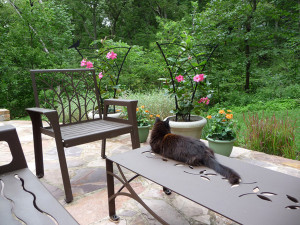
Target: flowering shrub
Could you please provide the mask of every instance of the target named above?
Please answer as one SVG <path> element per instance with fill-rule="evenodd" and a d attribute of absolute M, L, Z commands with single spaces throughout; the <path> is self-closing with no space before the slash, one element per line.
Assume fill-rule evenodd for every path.
<path fill-rule="evenodd" d="M 158 46 L 166 63 L 169 74 L 169 78 L 165 79 L 165 83 L 164 87 L 170 96 L 174 97 L 175 101 L 175 108 L 170 112 L 176 114 L 176 119 L 177 121 L 179 116 L 182 121 L 190 121 L 190 117 L 191 113 L 200 114 L 204 108 L 210 103 L 209 97 L 210 97 L 208 89 L 209 82 L 206 80 L 206 76 L 201 72 L 205 70 L 205 66 L 216 47 L 212 51 L 204 61 L 203 58 L 206 54 L 200 51 L 200 46 L 192 46 L 193 38 L 190 36 L 186 36 L 186 39 L 179 44 L 172 43 L 162 44 L 157 43 Z M 163 46 L 167 46 L 163 50 Z"/>
<path fill-rule="evenodd" d="M 110 40 L 104 41 L 101 40 L 101 48 L 96 50 L 92 56 L 93 58 L 93 62 L 89 61 L 85 58 L 81 61 L 80 66 L 88 68 L 94 68 L 98 75 L 98 80 L 99 94 L 102 107 L 103 107 L 103 103 L 104 99 L 115 98 L 122 92 L 120 82 L 120 76 L 123 65 L 131 48 L 127 46 L 123 46 L 122 44 L 118 43 L 114 43 Z M 97 57 L 94 57 L 96 53 Z"/>
<path fill-rule="evenodd" d="M 236 136 L 234 129 L 234 126 L 235 122 L 233 118 L 233 114 L 231 110 L 226 109 L 222 109 L 218 111 L 218 113 L 212 115 L 208 115 L 206 118 L 208 119 L 208 137 L 213 139 L 216 140 L 234 140 Z"/>

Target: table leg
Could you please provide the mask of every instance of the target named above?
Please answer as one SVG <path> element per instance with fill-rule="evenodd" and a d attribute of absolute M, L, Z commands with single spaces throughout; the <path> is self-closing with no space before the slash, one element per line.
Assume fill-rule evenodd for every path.
<path fill-rule="evenodd" d="M 108 197 L 109 215 L 110 219 L 115 222 L 118 221 L 119 221 L 120 218 L 116 215 L 115 202 L 115 197 L 113 197 L 115 193 L 114 186 L 114 177 L 112 176 L 113 172 L 113 162 L 107 159 L 106 158 L 106 162 L 107 180 L 107 187 Z"/>

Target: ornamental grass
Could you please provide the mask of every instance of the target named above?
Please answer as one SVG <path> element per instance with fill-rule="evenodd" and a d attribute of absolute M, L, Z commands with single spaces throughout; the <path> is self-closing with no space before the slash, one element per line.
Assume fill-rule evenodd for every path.
<path fill-rule="evenodd" d="M 262 114 L 261 119 L 257 113 L 255 114 L 249 114 L 247 115 L 243 114 L 244 121 L 246 126 L 245 139 L 246 148 L 274 155 L 282 156 L 287 158 L 296 159 L 296 144 L 295 140 L 296 126 L 296 120 L 291 119 L 287 114 L 285 118 L 278 119 L 275 115 L 268 117 Z"/>

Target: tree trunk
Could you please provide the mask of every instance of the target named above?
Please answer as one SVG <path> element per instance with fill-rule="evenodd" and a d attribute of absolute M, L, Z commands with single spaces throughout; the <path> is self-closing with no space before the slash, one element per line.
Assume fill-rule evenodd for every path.
<path fill-rule="evenodd" d="M 93 41 L 97 40 L 97 14 L 96 9 L 97 11 L 98 4 L 94 2 L 93 7 Z M 94 44 L 94 48 L 97 48 L 97 44 Z"/>
<path fill-rule="evenodd" d="M 249 40 L 245 40 L 245 47 L 246 63 L 246 76 L 245 91 L 248 92 L 250 88 L 250 69 L 251 65 L 250 52 L 250 47 L 248 41 Z"/>
<path fill-rule="evenodd" d="M 245 45 L 246 66 L 245 70 L 246 74 L 245 91 L 248 92 L 249 92 L 250 88 L 250 78 L 251 74 L 250 70 L 251 66 L 251 56 L 250 58 L 251 50 L 249 42 L 247 37 L 244 41 Z M 251 21 L 253 17 L 253 13 L 255 12 L 257 4 L 257 1 L 255 0 L 250 0 L 249 2 L 252 8 L 251 14 L 247 16 L 246 25 L 245 23 L 246 29 L 246 36 L 249 36 L 247 35 L 250 31 L 251 33 Z"/>

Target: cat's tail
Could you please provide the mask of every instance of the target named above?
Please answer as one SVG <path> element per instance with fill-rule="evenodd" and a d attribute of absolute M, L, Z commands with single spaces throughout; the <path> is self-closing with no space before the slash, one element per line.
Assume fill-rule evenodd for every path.
<path fill-rule="evenodd" d="M 230 183 L 230 184 L 234 185 L 235 184 L 239 184 L 241 179 L 238 173 L 235 172 L 235 171 L 228 167 L 221 164 L 212 156 L 208 156 L 207 159 L 208 160 L 202 160 L 204 161 L 204 165 L 212 169 L 218 173 L 226 178 Z"/>

